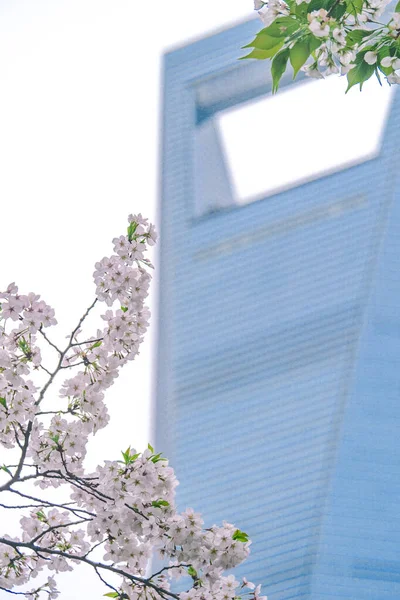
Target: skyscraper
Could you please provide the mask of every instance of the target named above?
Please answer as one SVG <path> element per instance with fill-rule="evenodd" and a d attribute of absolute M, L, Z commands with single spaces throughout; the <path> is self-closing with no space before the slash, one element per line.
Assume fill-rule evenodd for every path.
<path fill-rule="evenodd" d="M 252 20 L 169 53 L 165 60 L 161 211 L 161 253 L 158 374 L 156 397 L 156 450 L 166 453 L 182 482 L 177 494 L 180 507 L 190 506 L 202 512 L 208 525 L 227 519 L 248 533 L 253 541 L 251 559 L 237 571 L 262 585 L 270 600 L 306 599 L 311 600 L 398 600 L 400 596 L 400 517 L 399 513 L 400 477 L 400 194 L 398 142 L 400 130 L 400 96 L 383 96 L 368 118 L 343 117 L 329 101 L 329 80 L 321 83 L 326 86 L 326 118 L 322 122 L 312 117 L 319 107 L 293 104 L 291 109 L 310 124 L 309 134 L 319 133 L 314 143 L 287 127 L 288 112 L 279 109 L 279 93 L 264 116 L 278 122 L 287 150 L 274 157 L 274 146 L 278 140 L 257 128 L 254 132 L 255 147 L 244 146 L 256 170 L 240 181 L 232 165 L 223 122 L 233 111 L 269 96 L 271 85 L 268 64 L 236 59 L 261 25 Z M 360 131 L 368 132 L 379 109 L 385 112 L 378 124 L 382 131 L 373 144 L 343 158 Z M 309 163 L 313 144 L 316 163 L 327 152 L 333 133 L 343 136 L 342 146 L 336 147 L 336 162 L 319 169 Z M 286 179 L 267 187 L 282 164 Z M 291 88 L 290 74 L 283 79 L 281 99 Z M 298 162 L 287 157 L 297 143 Z M 367 98 L 368 88 L 356 98 Z"/>

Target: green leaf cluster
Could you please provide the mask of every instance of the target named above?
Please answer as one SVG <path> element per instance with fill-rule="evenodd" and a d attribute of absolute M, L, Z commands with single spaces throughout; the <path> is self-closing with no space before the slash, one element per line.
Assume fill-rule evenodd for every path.
<path fill-rule="evenodd" d="M 187 570 L 188 574 L 194 579 L 197 579 L 198 575 L 196 570 L 190 565 Z"/>
<path fill-rule="evenodd" d="M 370 78 L 375 71 L 376 68 L 374 64 L 372 65 L 368 64 L 364 59 L 364 57 L 368 49 L 358 53 L 355 62 L 355 66 L 351 68 L 347 75 L 348 86 L 346 90 L 346 94 L 354 85 L 360 84 L 360 89 L 361 91 L 364 82 Z"/>
<path fill-rule="evenodd" d="M 23 336 L 19 339 L 18 344 L 18 346 L 26 357 L 30 360 L 32 356 L 31 349 L 24 336 Z"/>
<path fill-rule="evenodd" d="M 125 452 L 121 452 L 122 455 L 124 460 L 123 461 L 125 465 L 129 465 L 133 463 L 140 455 L 140 451 L 139 453 L 131 454 L 131 447 L 129 446 L 127 450 Z"/>
<path fill-rule="evenodd" d="M 158 462 L 167 460 L 167 458 L 162 457 L 162 453 L 154 454 L 154 448 L 152 447 L 150 443 L 148 443 L 148 448 L 152 454 L 152 456 L 150 456 L 150 460 L 155 464 Z"/>
<path fill-rule="evenodd" d="M 273 57 L 282 47 L 287 37 L 295 33 L 299 28 L 301 24 L 297 19 L 287 16 L 279 17 L 270 25 L 259 32 L 256 36 L 254 40 L 242 48 L 253 48 L 253 50 L 247 55 L 241 58 L 243 59 L 252 58 L 262 60 Z"/>
<path fill-rule="evenodd" d="M 166 507 L 170 506 L 169 502 L 165 500 L 161 499 L 160 499 L 156 501 L 152 501 L 152 506 L 156 508 L 159 508 Z"/>
<path fill-rule="evenodd" d="M 348 86 L 346 90 L 346 94 L 353 86 L 359 84 L 361 91 L 364 83 L 374 74 L 375 74 L 381 84 L 379 73 L 380 72 L 387 76 L 393 72 L 393 68 L 391 66 L 387 67 L 382 66 L 381 63 L 382 59 L 389 56 L 394 57 L 400 57 L 400 47 L 397 41 L 385 36 L 382 44 L 378 43 L 363 48 L 363 50 L 359 51 L 354 62 L 355 66 L 347 73 Z M 377 60 L 375 64 L 370 65 L 365 60 L 365 54 L 370 51 L 377 52 Z M 353 34 L 357 33 L 355 30 Z"/>
<path fill-rule="evenodd" d="M 163 457 L 162 458 L 162 453 L 158 453 L 158 454 L 152 456 L 150 459 L 154 464 L 161 461 L 166 461 L 167 459 Z"/>
<path fill-rule="evenodd" d="M 248 44 L 243 48 L 254 48 L 251 52 L 242 58 L 268 59 L 272 59 L 271 69 L 272 79 L 272 93 L 276 92 L 282 77 L 286 70 L 289 60 L 293 70 L 293 78 L 295 78 L 301 68 L 312 54 L 323 42 L 322 38 L 315 37 L 308 29 L 307 13 L 310 12 L 310 5 L 304 2 L 299 5 L 294 3 L 294 9 L 296 16 L 287 16 L 279 17 L 270 25 L 259 32 L 253 41 Z M 314 0 L 309 4 L 316 3 L 321 4 L 326 0 Z"/>
<path fill-rule="evenodd" d="M 232 537 L 233 540 L 242 542 L 244 543 L 249 541 L 249 539 L 248 534 L 238 529 L 234 532 L 234 533 Z"/>

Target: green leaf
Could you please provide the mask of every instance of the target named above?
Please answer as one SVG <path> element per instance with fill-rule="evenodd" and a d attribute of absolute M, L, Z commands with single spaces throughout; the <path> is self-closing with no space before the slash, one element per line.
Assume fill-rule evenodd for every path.
<path fill-rule="evenodd" d="M 162 454 L 162 452 L 151 457 L 151 461 L 155 464 L 160 461 L 167 460 L 166 458 L 161 458 Z"/>
<path fill-rule="evenodd" d="M 134 234 L 138 226 L 138 223 L 134 222 L 133 222 L 131 223 L 130 223 L 127 229 L 128 236 L 128 240 L 131 242 L 133 240 Z"/>
<path fill-rule="evenodd" d="M 362 89 L 363 83 L 371 77 L 375 70 L 376 64 L 370 65 L 363 60 L 365 53 L 364 51 L 357 56 L 357 64 L 347 73 L 348 86 L 346 90 L 346 94 L 354 85 L 360 84 L 360 90 Z"/>
<path fill-rule="evenodd" d="M 306 19 L 307 13 L 308 5 L 305 0 L 299 4 L 296 4 L 294 9 L 296 16 L 300 19 Z"/>
<path fill-rule="evenodd" d="M 119 598 L 120 596 L 121 595 L 117 592 L 111 592 L 103 594 L 103 596 L 113 598 Z"/>
<path fill-rule="evenodd" d="M 268 36 L 281 38 L 285 38 L 292 34 L 300 28 L 300 22 L 296 19 L 289 16 L 277 17 L 273 23 L 263 30 Z"/>
<path fill-rule="evenodd" d="M 1 470 L 5 471 L 6 473 L 12 477 L 12 473 L 11 472 L 6 465 L 2 465 L 1 468 Z"/>
<path fill-rule="evenodd" d="M 378 52 L 378 58 L 377 65 L 379 70 L 386 75 L 388 75 L 392 73 L 393 72 L 393 68 L 391 66 L 387 67 L 385 67 L 380 64 L 383 58 L 384 58 L 388 56 L 393 56 L 394 54 L 390 47 L 386 46 L 383 46 Z"/>
<path fill-rule="evenodd" d="M 128 448 L 125 452 L 121 452 L 122 455 L 124 460 L 124 464 L 127 465 L 131 464 L 140 456 L 140 452 L 132 455 L 131 452 L 131 447 L 128 447 Z"/>
<path fill-rule="evenodd" d="M 4 397 L 0 397 L 0 404 L 6 409 L 7 409 L 7 405 L 6 400 Z"/>
<path fill-rule="evenodd" d="M 256 48 L 262 50 L 268 50 L 274 47 L 280 43 L 281 39 L 280 37 L 273 37 L 265 33 L 265 29 L 262 29 L 257 35 L 253 41 L 243 47 L 243 49 L 248 48 Z"/>
<path fill-rule="evenodd" d="M 310 54 L 310 42 L 307 36 L 306 38 L 299 39 L 290 50 L 290 62 L 293 68 L 294 73 L 293 75 L 293 79 L 295 78 L 300 68 L 304 65 Z"/>
<path fill-rule="evenodd" d="M 166 507 L 170 505 L 168 501 L 164 500 L 161 499 L 157 501 L 153 501 L 152 504 L 153 507 L 160 508 L 164 506 Z"/>
<path fill-rule="evenodd" d="M 331 0 L 311 0 L 308 5 L 307 10 L 308 14 L 316 10 L 323 9 L 328 10 L 327 6 L 330 4 Z"/>
<path fill-rule="evenodd" d="M 128 307 L 122 306 L 121 305 L 121 309 L 125 314 L 128 310 Z"/>
<path fill-rule="evenodd" d="M 395 10 L 395 12 L 400 12 L 400 0 L 399 1 L 396 5 Z"/>
<path fill-rule="evenodd" d="M 188 573 L 193 579 L 197 578 L 197 571 L 191 566 L 189 566 L 188 569 Z"/>
<path fill-rule="evenodd" d="M 154 449 L 149 442 L 147 447 L 149 451 L 150 449 L 150 452 L 154 453 Z"/>
<path fill-rule="evenodd" d="M 347 11 L 355 17 L 362 12 L 363 4 L 364 4 L 364 0 L 348 0 L 347 7 Z"/>
<path fill-rule="evenodd" d="M 26 341 L 24 337 L 23 337 L 19 340 L 18 345 L 19 347 L 25 355 L 30 352 L 30 350 L 29 346 Z"/>
<path fill-rule="evenodd" d="M 232 537 L 233 540 L 242 542 L 244 543 L 248 541 L 249 539 L 248 535 L 244 532 L 243 532 L 238 529 L 234 532 L 234 533 Z"/>
<path fill-rule="evenodd" d="M 271 69 L 272 78 L 273 80 L 272 93 L 276 92 L 278 88 L 280 80 L 286 69 L 287 64 L 289 57 L 290 52 L 288 48 L 287 48 L 280 51 L 274 58 L 272 62 Z"/>
<path fill-rule="evenodd" d="M 343 16 L 347 9 L 347 5 L 344 1 L 340 3 L 336 4 L 335 3 L 329 13 L 330 17 L 338 20 Z"/>
<path fill-rule="evenodd" d="M 311 34 L 309 37 L 310 53 L 313 53 L 316 49 L 320 47 L 323 42 L 323 38 L 319 38 Z"/>
<path fill-rule="evenodd" d="M 90 350 L 92 350 L 101 346 L 102 345 L 102 341 L 99 341 L 97 342 L 90 347 Z"/>
<path fill-rule="evenodd" d="M 277 46 L 274 47 L 267 50 L 254 49 L 247 55 L 243 57 L 240 57 L 240 60 L 247 59 L 254 59 L 263 60 L 271 58 L 277 53 L 284 43 L 284 39 L 281 39 Z"/>
<path fill-rule="evenodd" d="M 124 463 L 127 464 L 129 463 L 130 453 L 130 447 L 128 447 L 128 448 L 125 452 L 121 451 L 122 457 L 123 455 Z"/>
<path fill-rule="evenodd" d="M 370 34 L 371 36 L 371 31 L 359 30 L 353 30 L 348 33 L 346 37 L 346 44 L 351 46 L 352 47 L 357 44 L 361 43 L 366 36 L 367 38 Z"/>

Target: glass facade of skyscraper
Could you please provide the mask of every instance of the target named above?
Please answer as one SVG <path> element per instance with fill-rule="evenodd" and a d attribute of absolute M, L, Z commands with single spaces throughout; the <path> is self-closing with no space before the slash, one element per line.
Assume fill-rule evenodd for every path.
<path fill-rule="evenodd" d="M 280 111 L 279 94 L 265 110 L 271 129 L 254 129 L 254 149 L 245 138 L 250 170 L 239 179 L 224 122 L 236 109 L 268 97 L 271 85 L 267 63 L 239 61 L 240 47 L 249 42 L 261 25 L 251 20 L 167 54 L 165 63 L 161 205 L 161 255 L 156 421 L 157 450 L 167 454 L 181 481 L 177 498 L 181 510 L 189 506 L 203 513 L 207 526 L 229 519 L 253 539 L 251 558 L 237 572 L 262 585 L 270 600 L 365 600 L 400 600 L 400 186 L 399 167 L 400 97 L 384 91 L 368 119 L 357 119 L 357 104 L 351 126 L 330 105 L 324 121 L 312 117 L 319 107 L 293 103 Z M 329 131 L 338 130 L 342 137 L 334 160 L 313 174 L 306 136 L 286 127 L 288 110 L 308 115 L 310 138 L 317 130 L 315 162 L 330 143 Z M 367 142 L 346 155 L 361 121 Z M 273 121 L 280 124 L 281 150 L 274 152 Z M 290 73 L 282 82 L 282 100 L 292 87 Z M 369 125 L 381 130 L 370 145 Z M 353 90 L 360 102 L 367 102 L 368 87 L 360 94 Z M 289 151 L 297 143 L 298 161 Z M 325 81 L 327 106 L 330 81 Z M 275 178 L 278 167 L 285 177 Z"/>

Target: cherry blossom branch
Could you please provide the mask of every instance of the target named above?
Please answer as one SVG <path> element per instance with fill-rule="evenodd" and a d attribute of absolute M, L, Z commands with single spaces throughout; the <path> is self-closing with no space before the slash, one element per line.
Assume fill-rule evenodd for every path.
<path fill-rule="evenodd" d="M 34 544 L 47 534 L 57 530 L 59 529 L 68 528 L 73 525 L 76 525 L 91 521 L 93 519 L 91 518 L 87 518 L 83 519 L 78 520 L 80 521 L 71 522 L 73 521 L 50 526 L 50 527 L 39 534 L 31 540 L 31 543 Z"/>
<path fill-rule="evenodd" d="M 69 342 L 65 350 L 61 352 L 57 366 L 50 376 L 48 380 L 40 391 L 38 399 L 35 403 L 36 407 L 41 403 L 47 390 L 52 383 L 54 379 L 61 367 L 64 357 L 70 348 L 73 339 L 76 333 L 80 328 L 86 318 L 97 302 L 97 297 L 95 299 L 80 319 L 77 325 L 70 335 Z M 16 471 L 14 475 L 7 483 L 0 486 L 0 492 L 8 489 L 12 484 L 18 480 L 21 473 L 26 456 L 29 444 L 29 441 L 33 425 L 33 421 L 29 421 L 25 435 L 25 440 L 22 448 L 20 460 Z"/>
<path fill-rule="evenodd" d="M 134 583 L 139 583 L 145 587 L 149 587 L 155 590 L 162 596 L 167 596 L 176 600 L 179 600 L 179 596 L 158 586 L 149 579 L 136 576 L 116 567 L 99 562 L 96 562 L 82 556 L 68 553 L 64 551 L 51 548 L 43 548 L 31 542 L 18 542 L 1 537 L 0 538 L 0 543 L 7 545 L 17 550 L 21 548 L 26 548 L 38 554 L 42 554 L 59 556 L 69 560 L 78 561 L 89 565 L 94 568 L 105 570 L 119 575 L 129 580 Z"/>
<path fill-rule="evenodd" d="M 138 263 L 149 265 L 143 258 L 143 252 L 155 239 L 154 229 L 140 215 L 130 216 L 127 234 L 113 240 L 115 254 L 96 263 L 93 276 L 96 286 L 96 297 L 69 336 L 65 349 L 60 349 L 43 330 L 56 323 L 53 310 L 35 294 L 19 295 L 16 284 L 10 284 L 5 292 L 0 292 L 0 444 L 20 451 L 17 464 L 2 467 L 11 477 L 0 489 L 25 500 L 18 504 L 7 496 L 0 508 L 26 511 L 20 521 L 22 536 L 12 539 L 0 538 L 0 585 L 10 588 L 25 584 L 45 568 L 58 572 L 71 568 L 76 561 L 91 566 L 104 584 L 121 598 L 132 600 L 141 594 L 154 600 L 202 600 L 210 595 L 228 600 L 236 600 L 238 583 L 222 573 L 241 563 L 248 555 L 248 537 L 229 523 L 203 530 L 201 516 L 188 509 L 182 514 L 177 513 L 175 502 L 176 477 L 167 460 L 150 446 L 139 454 L 130 446 L 122 454 L 123 460 L 109 460 L 97 466 L 95 474 L 85 474 L 84 461 L 88 437 L 107 424 L 108 416 L 103 394 L 118 375 L 119 369 L 135 357 L 148 325 L 149 313 L 144 303 L 151 275 Z M 42 367 L 40 349 L 35 342 L 40 335 L 58 354 L 57 364 L 38 393 L 34 382 L 26 376 Z M 68 410 L 40 410 L 40 405 L 57 374 L 75 365 L 79 371 L 65 380 L 59 394 L 62 399 L 68 398 Z M 79 343 L 82 324 L 99 299 L 109 307 L 101 316 L 106 323 L 93 338 Z M 67 487 L 72 502 L 53 502 L 51 497 L 42 498 L 19 490 L 19 485 L 32 481 L 42 489 L 59 488 L 64 492 Z M 192 579 L 191 590 L 177 595 L 171 592 L 165 574 L 172 578 L 180 576 L 185 570 Z M 144 575 L 154 551 L 171 563 L 147 579 Z M 54 578 L 50 577 L 48 582 L 33 592 L 15 592 L 19 595 L 46 593 L 53 599 L 58 595 Z M 119 590 L 106 581 L 105 571 L 123 577 Z M 18 321 L 18 327 L 6 334 L 2 321 Z M 103 562 L 94 561 L 89 555 L 102 546 Z"/>
<path fill-rule="evenodd" d="M 64 356 L 69 348 L 70 349 L 72 346 L 74 337 L 87 317 L 98 301 L 98 300 L 97 296 L 80 319 L 77 326 L 75 328 L 71 333 L 69 343 L 66 350 L 63 353 Z"/>
<path fill-rule="evenodd" d="M 38 503 L 39 506 L 44 507 L 54 507 L 63 509 L 72 512 L 75 516 L 79 517 L 81 513 L 92 517 L 96 517 L 96 514 L 85 509 L 77 507 L 75 502 L 67 502 L 60 504 L 51 501 L 47 501 L 29 494 L 25 494 L 12 488 L 7 491 L 13 493 L 28 500 L 30 500 Z"/>
<path fill-rule="evenodd" d="M 12 484 L 19 480 L 20 475 L 22 471 L 28 448 L 30 434 L 32 430 L 33 422 L 29 421 L 26 432 L 24 437 L 25 439 L 22 449 L 20 459 L 15 473 L 8 482 L 0 486 L 0 492 L 7 490 L 11 487 Z"/>
<path fill-rule="evenodd" d="M 92 546 L 83 556 L 85 558 L 97 548 L 106 543 L 107 540 L 105 539 L 102 540 Z"/>

